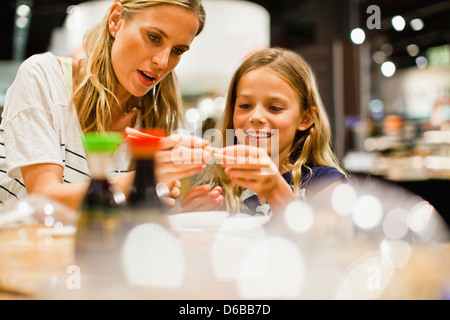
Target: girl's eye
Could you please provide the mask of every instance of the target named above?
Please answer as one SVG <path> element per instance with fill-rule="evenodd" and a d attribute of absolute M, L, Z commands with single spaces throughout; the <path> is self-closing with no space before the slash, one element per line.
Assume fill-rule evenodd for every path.
<path fill-rule="evenodd" d="M 271 106 L 268 108 L 272 111 L 282 111 L 283 109 L 283 108 L 276 106 Z"/>
<path fill-rule="evenodd" d="M 240 104 L 239 107 L 241 109 L 247 109 L 251 108 L 251 105 L 249 104 Z"/>

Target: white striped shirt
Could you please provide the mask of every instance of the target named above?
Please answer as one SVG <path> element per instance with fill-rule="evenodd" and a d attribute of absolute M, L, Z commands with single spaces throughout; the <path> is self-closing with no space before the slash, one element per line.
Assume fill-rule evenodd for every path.
<path fill-rule="evenodd" d="M 89 181 L 90 173 L 81 139 L 82 132 L 78 120 L 75 108 L 69 106 L 72 93 L 70 84 L 71 74 L 71 60 L 60 60 L 63 64 L 67 62 L 64 75 L 56 56 L 49 52 L 40 54 L 34 55 L 22 63 L 18 70 L 15 80 L 7 92 L 0 127 L 0 202 L 4 204 L 11 200 L 23 197 L 26 192 L 20 168 L 29 165 L 43 163 L 53 163 L 63 167 L 63 182 L 68 183 Z M 114 173 L 126 172 L 129 166 L 130 158 L 122 144 L 113 156 L 110 172 Z"/>

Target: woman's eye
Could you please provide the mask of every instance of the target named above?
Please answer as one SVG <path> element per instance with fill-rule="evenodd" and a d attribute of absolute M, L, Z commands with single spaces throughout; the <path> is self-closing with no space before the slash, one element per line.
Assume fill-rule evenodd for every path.
<path fill-rule="evenodd" d="M 173 51 L 175 55 L 180 56 L 185 52 L 181 49 L 175 48 L 174 47 Z"/>
<path fill-rule="evenodd" d="M 149 34 L 148 36 L 150 40 L 154 42 L 158 42 L 159 41 L 159 37 L 156 36 L 152 34 Z"/>

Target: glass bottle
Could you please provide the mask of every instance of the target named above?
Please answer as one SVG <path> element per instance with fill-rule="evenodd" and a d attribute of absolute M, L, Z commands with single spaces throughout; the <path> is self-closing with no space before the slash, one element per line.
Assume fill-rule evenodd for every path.
<path fill-rule="evenodd" d="M 135 178 L 128 194 L 126 207 L 122 212 L 123 221 L 127 228 L 127 234 L 122 251 L 124 272 L 128 285 L 140 287 L 169 288 L 179 288 L 184 278 L 184 256 L 179 239 L 172 233 L 169 219 L 170 215 L 160 198 L 161 194 L 155 173 L 155 166 L 156 152 L 160 147 L 160 138 L 163 133 L 157 130 L 141 130 L 139 135 L 128 135 L 127 140 L 135 165 Z"/>
<path fill-rule="evenodd" d="M 167 226 L 168 220 L 166 209 L 158 194 L 158 184 L 155 173 L 155 154 L 159 147 L 160 139 L 163 135 L 162 131 L 155 129 L 149 129 L 145 130 L 141 130 L 142 135 L 128 135 L 127 139 L 130 152 L 131 152 L 135 166 L 135 176 L 127 198 L 127 203 L 125 211 L 125 217 L 130 226 L 148 222 L 154 222 L 162 225 Z"/>
<path fill-rule="evenodd" d="M 96 277 L 95 281 L 101 279 L 117 280 L 121 274 L 121 257 L 120 253 L 123 237 L 120 212 L 121 208 L 120 199 L 124 197 L 112 185 L 108 180 L 106 169 L 113 153 L 122 141 L 122 135 L 114 133 L 98 133 L 86 133 L 83 137 L 87 160 L 91 176 L 91 180 L 80 207 L 80 217 L 78 222 L 75 243 L 75 254 L 76 264 L 80 267 L 82 275 Z"/>

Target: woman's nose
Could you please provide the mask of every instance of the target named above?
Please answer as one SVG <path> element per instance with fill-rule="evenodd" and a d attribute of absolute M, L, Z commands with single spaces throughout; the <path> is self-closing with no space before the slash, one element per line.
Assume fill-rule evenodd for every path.
<path fill-rule="evenodd" d="M 167 68 L 169 62 L 170 54 L 171 51 L 170 48 L 165 48 L 161 50 L 153 57 L 152 61 L 159 69 L 163 69 Z"/>

